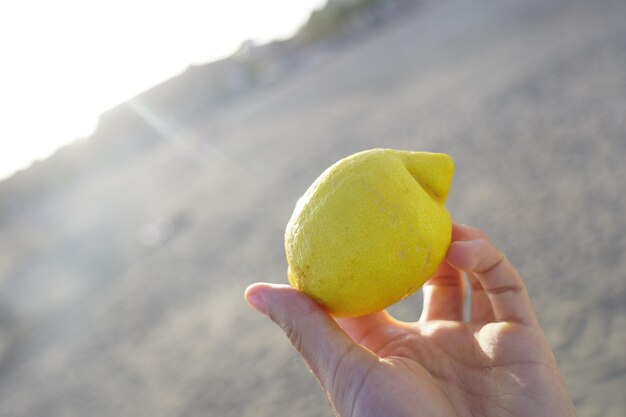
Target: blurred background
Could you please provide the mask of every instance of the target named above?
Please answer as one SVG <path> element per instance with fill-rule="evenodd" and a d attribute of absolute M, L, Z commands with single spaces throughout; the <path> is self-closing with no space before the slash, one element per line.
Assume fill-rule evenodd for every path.
<path fill-rule="evenodd" d="M 477 225 L 489 233 L 520 269 L 554 350 L 580 416 L 623 417 L 626 413 L 626 31 L 626 3 L 622 0 L 472 0 L 371 0 L 206 2 L 200 7 L 192 2 L 16 2 L 0 6 L 0 38 L 3 63 L 0 75 L 0 341 L 0 416 L 333 416 L 321 390 L 282 332 L 244 303 L 243 289 L 256 280 L 286 283 L 283 232 L 297 199 L 326 167 L 351 153 L 375 147 L 444 152 L 453 155 L 457 169 L 447 205 L 456 221 Z M 417 319 L 421 306 L 420 293 L 390 308 L 400 319 Z"/>

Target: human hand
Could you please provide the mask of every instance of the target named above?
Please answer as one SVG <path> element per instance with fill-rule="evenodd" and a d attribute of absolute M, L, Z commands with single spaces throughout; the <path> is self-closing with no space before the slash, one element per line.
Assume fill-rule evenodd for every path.
<path fill-rule="evenodd" d="M 246 289 L 246 298 L 251 305 L 268 316 L 281 327 L 312 370 L 330 399 L 338 416 L 378 417 L 425 416 L 575 416 L 574 409 L 559 372 L 554 356 L 534 313 L 527 291 L 519 274 L 502 253 L 476 228 L 454 225 L 452 241 L 445 262 L 423 287 L 424 307 L 420 319 L 413 323 L 397 321 L 384 311 L 363 317 L 334 319 L 304 294 L 288 286 L 258 283 Z M 468 273 L 471 290 L 471 311 L 469 321 L 463 322 L 463 305 L 467 289 L 462 272 Z"/>

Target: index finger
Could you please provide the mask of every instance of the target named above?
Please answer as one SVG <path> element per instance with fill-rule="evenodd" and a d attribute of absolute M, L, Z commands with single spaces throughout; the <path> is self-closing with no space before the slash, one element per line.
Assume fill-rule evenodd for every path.
<path fill-rule="evenodd" d="M 518 272 L 500 250 L 495 247 L 478 229 L 463 230 L 463 226 L 456 226 L 460 235 L 471 240 L 458 240 L 452 242 L 447 255 L 447 261 L 456 268 L 473 274 L 480 282 L 492 305 L 494 316 L 497 321 L 506 321 L 536 327 L 538 323 L 525 285 Z"/>

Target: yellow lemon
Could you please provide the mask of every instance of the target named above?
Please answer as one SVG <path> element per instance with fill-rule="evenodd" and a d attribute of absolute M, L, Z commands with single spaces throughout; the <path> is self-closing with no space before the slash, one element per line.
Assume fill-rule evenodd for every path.
<path fill-rule="evenodd" d="M 376 149 L 356 153 L 339 161 L 322 173 L 299 200 L 286 229 L 285 243 L 288 266 L 288 277 L 291 285 L 314 299 L 332 314 L 338 316 L 357 316 L 381 310 L 413 293 L 433 274 L 444 258 L 451 240 L 451 218 L 444 205 L 453 176 L 454 167 L 452 158 L 445 154 Z"/>

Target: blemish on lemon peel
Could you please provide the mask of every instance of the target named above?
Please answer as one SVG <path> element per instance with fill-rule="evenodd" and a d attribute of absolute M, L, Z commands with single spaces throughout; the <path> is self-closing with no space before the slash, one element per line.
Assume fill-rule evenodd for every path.
<path fill-rule="evenodd" d="M 299 200 L 285 232 L 285 245 L 291 285 L 303 291 L 325 307 L 330 313 L 339 316 L 358 316 L 379 311 L 404 298 L 423 285 L 443 260 L 450 244 L 452 227 L 451 218 L 444 205 L 452 180 L 454 169 L 452 158 L 444 154 L 377 149 L 373 149 L 352 155 L 339 161 L 322 173 Z"/>

